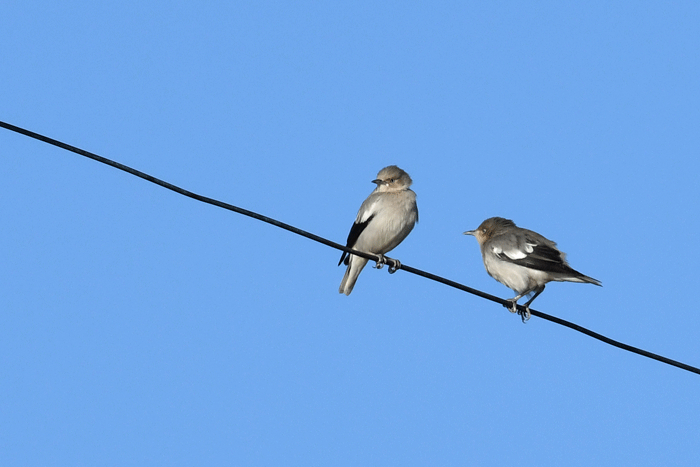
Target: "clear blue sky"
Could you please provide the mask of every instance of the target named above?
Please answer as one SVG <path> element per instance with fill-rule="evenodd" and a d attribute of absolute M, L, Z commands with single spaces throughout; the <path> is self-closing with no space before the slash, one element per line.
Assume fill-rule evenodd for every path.
<path fill-rule="evenodd" d="M 551 284 L 533 307 L 622 341 L 696 366 L 700 365 L 700 241 L 700 7 L 697 2 L 319 2 L 29 2 L 7 4 L 0 15 L 0 118 L 121 162 L 195 192 L 250 209 L 342 243 L 380 168 L 395 163 L 412 175 L 421 222 L 390 257 L 505 298 L 514 294 L 486 275 L 475 239 L 461 234 L 491 216 L 507 217 L 558 242 L 574 267 L 605 285 Z M 0 130 L 0 464 L 4 466 L 132 465 L 136 466 L 261 465 L 695 466 L 700 458 L 700 376 L 616 349 L 573 331 L 534 317 L 526 325 L 499 305 L 409 274 L 366 268 L 349 298 L 337 293 L 343 273 L 337 251 L 254 220 L 190 200 L 106 166 L 16 134 Z"/>

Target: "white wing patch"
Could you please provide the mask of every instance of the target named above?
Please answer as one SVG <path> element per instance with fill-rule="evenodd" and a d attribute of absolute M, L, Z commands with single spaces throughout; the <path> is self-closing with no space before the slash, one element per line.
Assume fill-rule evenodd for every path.
<path fill-rule="evenodd" d="M 363 223 L 367 221 L 372 215 L 376 214 L 378 206 L 380 199 L 376 198 L 372 203 L 362 207 L 360 211 L 355 222 L 359 224 L 359 223 Z"/>
<path fill-rule="evenodd" d="M 505 255 L 510 259 L 515 260 L 522 259 L 528 256 L 533 250 L 530 245 L 527 246 L 526 251 L 519 250 L 518 248 L 512 248 L 508 250 L 504 250 L 500 247 L 493 245 L 491 249 L 494 254 L 498 256 Z"/>

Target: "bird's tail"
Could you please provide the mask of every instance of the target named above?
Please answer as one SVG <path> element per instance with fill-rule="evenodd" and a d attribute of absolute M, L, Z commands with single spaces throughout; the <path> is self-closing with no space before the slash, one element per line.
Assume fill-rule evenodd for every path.
<path fill-rule="evenodd" d="M 590 283 L 598 286 L 602 286 L 602 283 L 598 280 L 585 275 L 578 272 L 579 271 L 571 270 L 576 274 L 571 274 L 571 275 L 561 279 L 563 280 L 573 282 L 586 283 Z"/>
<path fill-rule="evenodd" d="M 347 268 L 339 288 L 339 293 L 342 293 L 349 296 L 353 289 L 357 279 L 360 273 L 367 263 L 367 259 L 350 254 Z"/>

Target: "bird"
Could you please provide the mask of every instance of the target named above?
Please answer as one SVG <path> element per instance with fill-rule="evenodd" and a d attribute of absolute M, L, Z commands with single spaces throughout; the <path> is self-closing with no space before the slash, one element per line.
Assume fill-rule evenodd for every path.
<path fill-rule="evenodd" d="M 398 246 L 408 235 L 418 221 L 418 212 L 415 193 L 410 188 L 412 180 L 408 173 L 395 165 L 390 165 L 380 170 L 376 179 L 372 180 L 377 186 L 360 207 L 347 239 L 346 246 L 350 248 L 379 256 L 376 268 L 380 268 L 387 262 L 383 255 Z M 345 264 L 347 268 L 339 288 L 339 293 L 350 295 L 360 273 L 368 262 L 365 258 L 343 252 L 338 265 Z M 395 272 L 400 266 L 399 260 L 391 260 L 392 264 L 388 272 Z"/>
<path fill-rule="evenodd" d="M 490 276 L 515 291 L 517 296 L 506 301 L 510 304 L 505 306 L 512 312 L 519 314 L 524 322 L 531 318 L 530 305 L 543 291 L 546 283 L 553 281 L 564 281 L 586 283 L 602 286 L 602 283 L 571 268 L 565 258 L 565 254 L 557 248 L 556 243 L 533 231 L 518 227 L 512 220 L 499 217 L 494 217 L 484 220 L 477 229 L 464 232 L 465 235 L 473 235 L 479 243 L 485 268 Z M 524 304 L 525 312 L 517 311 L 517 300 L 531 293 L 535 294 Z"/>

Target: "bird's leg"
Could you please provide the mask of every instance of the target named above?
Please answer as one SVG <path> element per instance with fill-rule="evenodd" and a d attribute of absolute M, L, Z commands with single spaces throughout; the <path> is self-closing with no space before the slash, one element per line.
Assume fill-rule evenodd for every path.
<path fill-rule="evenodd" d="M 504 304 L 504 308 L 505 307 L 512 313 L 516 313 L 520 314 L 520 313 L 517 308 L 517 301 L 528 293 L 527 291 L 523 293 L 522 293 L 511 299 L 506 300 L 507 304 Z"/>
<path fill-rule="evenodd" d="M 523 323 L 530 319 L 531 315 L 529 306 L 540 293 L 545 289 L 545 285 L 543 284 L 535 290 L 534 295 L 524 304 L 525 312 L 519 313 L 522 319 Z"/>
<path fill-rule="evenodd" d="M 382 269 L 385 264 L 387 264 L 387 259 L 381 254 L 377 254 L 378 258 L 378 259 L 375 266 L 376 269 Z"/>
<path fill-rule="evenodd" d="M 401 264 L 399 260 L 390 258 L 386 258 L 386 260 L 391 262 L 388 272 L 391 274 L 395 273 L 395 272 L 401 268 Z"/>

